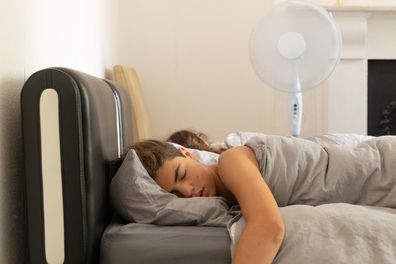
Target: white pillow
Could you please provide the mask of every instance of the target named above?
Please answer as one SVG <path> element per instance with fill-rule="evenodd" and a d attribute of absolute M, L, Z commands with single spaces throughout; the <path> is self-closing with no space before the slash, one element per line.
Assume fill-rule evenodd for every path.
<path fill-rule="evenodd" d="M 197 158 L 197 161 L 204 164 L 213 164 L 217 163 L 219 155 L 219 154 L 212 152 L 201 150 L 186 148 L 190 153 L 192 153 L 195 158 Z M 181 145 L 176 143 L 170 142 L 168 143 L 172 144 L 172 145 L 177 148 L 184 147 Z"/>

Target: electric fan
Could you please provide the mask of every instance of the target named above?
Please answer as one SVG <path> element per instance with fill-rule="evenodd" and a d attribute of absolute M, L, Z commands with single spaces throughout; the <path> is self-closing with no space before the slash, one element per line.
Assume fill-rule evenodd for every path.
<path fill-rule="evenodd" d="M 249 54 L 252 66 L 258 77 L 272 88 L 289 93 L 288 106 L 289 125 L 293 136 L 299 136 L 301 131 L 302 111 L 302 91 L 318 86 L 329 77 L 338 63 L 341 49 L 341 33 L 331 14 L 321 7 L 301 0 L 288 0 L 275 6 L 263 17 L 256 24 L 251 34 L 249 42 Z"/>

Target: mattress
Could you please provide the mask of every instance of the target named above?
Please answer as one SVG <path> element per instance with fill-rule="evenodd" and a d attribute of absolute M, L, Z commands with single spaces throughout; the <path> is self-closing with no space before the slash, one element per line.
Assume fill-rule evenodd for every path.
<path fill-rule="evenodd" d="M 194 226 L 158 226 L 150 224 L 124 223 L 115 217 L 104 232 L 101 243 L 101 264 L 122 264 L 126 263 L 131 264 L 183 264 L 187 263 L 192 264 L 221 264 L 231 263 L 230 246 L 230 239 L 226 228 L 222 227 Z"/>

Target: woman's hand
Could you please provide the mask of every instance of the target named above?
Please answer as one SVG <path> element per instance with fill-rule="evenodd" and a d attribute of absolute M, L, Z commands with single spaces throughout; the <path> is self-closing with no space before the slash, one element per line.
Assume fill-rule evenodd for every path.
<path fill-rule="evenodd" d="M 225 186 L 231 191 L 238 201 L 245 220 L 245 226 L 237 244 L 233 260 L 233 264 L 240 264 L 244 263 L 251 264 L 272 263 L 281 245 L 284 235 L 284 226 L 279 209 L 273 196 L 269 188 L 265 182 L 259 170 L 257 161 L 254 153 L 249 147 L 236 147 L 223 152 L 219 158 L 218 168 L 220 178 Z"/>

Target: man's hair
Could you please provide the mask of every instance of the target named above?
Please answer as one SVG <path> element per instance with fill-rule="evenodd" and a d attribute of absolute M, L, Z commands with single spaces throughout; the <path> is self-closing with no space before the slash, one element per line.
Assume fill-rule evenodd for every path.
<path fill-rule="evenodd" d="M 130 149 L 134 149 L 138 156 L 142 164 L 152 178 L 154 178 L 158 169 L 163 165 L 166 160 L 170 160 L 176 157 L 185 157 L 179 150 L 169 143 L 159 141 L 150 139 L 151 140 L 146 140 L 135 143 L 129 147 L 127 149 L 121 157 L 111 162 L 111 176 L 115 176 L 114 175 L 121 165 L 127 154 Z"/>
<path fill-rule="evenodd" d="M 207 137 L 205 134 L 188 130 L 180 130 L 175 132 L 168 137 L 167 141 L 179 144 L 185 146 L 183 147 L 192 148 L 196 148 L 207 144 Z"/>
<path fill-rule="evenodd" d="M 168 137 L 167 141 L 179 144 L 187 148 L 190 148 L 200 150 L 208 151 L 220 154 L 222 150 L 212 147 L 208 142 L 208 136 L 205 134 L 200 132 L 196 132 L 191 130 L 180 130 L 175 132 Z"/>
<path fill-rule="evenodd" d="M 208 135 L 207 137 L 204 133 L 188 130 L 179 130 L 170 135 L 166 141 L 176 143 L 183 146 L 183 147 L 214 152 L 220 154 L 222 150 L 212 147 L 208 142 Z"/>

